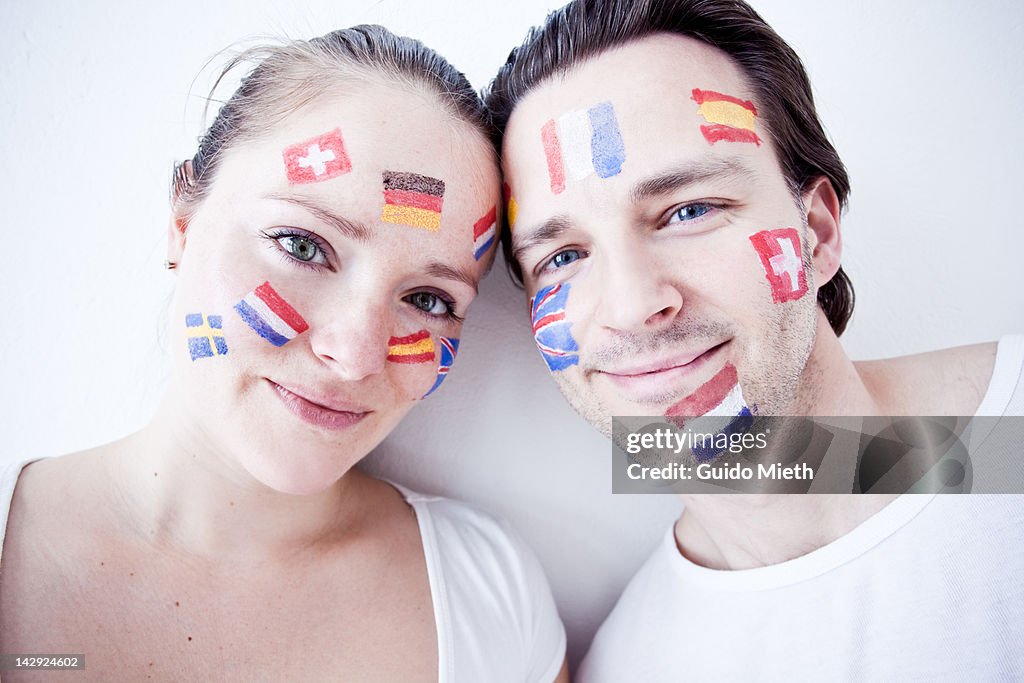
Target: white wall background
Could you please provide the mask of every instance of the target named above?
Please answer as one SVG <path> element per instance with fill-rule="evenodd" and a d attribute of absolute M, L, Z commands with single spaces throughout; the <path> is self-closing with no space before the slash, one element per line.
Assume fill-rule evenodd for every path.
<path fill-rule="evenodd" d="M 529 26 L 542 20 L 554 2 L 481 0 L 304 0 L 179 0 L 161 3 L 1 0 L 0 19 L 0 288 L 4 296 L 0 340 L 0 460 L 59 454 L 117 438 L 147 422 L 165 383 L 164 313 L 174 279 L 162 269 L 171 161 L 192 155 L 211 70 L 192 80 L 212 54 L 241 38 L 269 34 L 307 37 L 363 21 L 381 23 L 439 49 L 482 88 Z M 1020 267 L 1024 231 L 1017 202 L 1023 192 L 1024 4 L 1014 0 L 983 2 L 756 0 L 755 5 L 802 56 L 809 68 L 821 114 L 854 180 L 853 202 L 845 221 L 845 264 L 858 290 L 857 312 L 845 343 L 854 358 L 877 357 L 987 340 L 1024 328 Z M 440 393 L 415 411 L 372 459 L 373 469 L 414 487 L 466 499 L 513 520 L 542 558 L 569 630 L 571 658 L 578 659 L 621 588 L 679 509 L 673 498 L 610 495 L 609 445 L 564 405 L 532 345 L 522 296 L 496 266 L 471 314 L 455 370 Z"/>

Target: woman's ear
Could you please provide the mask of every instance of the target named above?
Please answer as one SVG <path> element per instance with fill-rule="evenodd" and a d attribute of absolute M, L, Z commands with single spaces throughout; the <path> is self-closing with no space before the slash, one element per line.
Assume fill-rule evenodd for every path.
<path fill-rule="evenodd" d="M 172 211 L 168 226 L 167 260 L 168 268 L 173 269 L 181 262 L 186 240 L 186 228 L 187 224 L 185 220 Z"/>
<path fill-rule="evenodd" d="M 802 196 L 811 242 L 811 258 L 815 273 L 815 286 L 820 287 L 832 279 L 841 266 L 842 244 L 840 229 L 841 204 L 831 183 L 826 177 L 822 176 L 815 179 Z"/>
<path fill-rule="evenodd" d="M 188 223 L 188 215 L 185 210 L 186 198 L 194 183 L 192 160 L 187 160 L 176 165 L 173 175 L 171 194 L 171 214 L 168 227 L 167 262 L 169 268 L 174 268 L 180 263 L 185 246 Z"/>

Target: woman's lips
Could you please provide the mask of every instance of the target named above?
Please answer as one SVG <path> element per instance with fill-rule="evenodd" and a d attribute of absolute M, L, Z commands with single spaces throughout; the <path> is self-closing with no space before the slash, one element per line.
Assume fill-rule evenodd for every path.
<path fill-rule="evenodd" d="M 268 380 L 279 397 L 288 409 L 303 420 L 313 425 L 333 430 L 339 430 L 355 425 L 371 412 L 358 406 L 350 405 L 343 405 L 331 401 L 330 408 L 319 401 L 327 402 L 327 399 L 314 400 L 298 393 L 303 390 L 286 388 L 272 381 Z"/>
<path fill-rule="evenodd" d="M 623 397 L 636 403 L 661 402 L 667 396 L 681 396 L 680 388 L 687 388 L 691 391 L 697 387 L 697 376 L 710 359 L 725 345 L 722 343 L 706 349 L 673 356 L 663 360 L 647 362 L 633 365 L 613 371 L 602 371 L 602 375 L 613 384 Z"/>

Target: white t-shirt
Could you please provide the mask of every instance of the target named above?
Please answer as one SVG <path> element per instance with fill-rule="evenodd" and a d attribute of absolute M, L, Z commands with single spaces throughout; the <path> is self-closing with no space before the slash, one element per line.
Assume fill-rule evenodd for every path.
<path fill-rule="evenodd" d="M 437 634 L 440 683 L 477 683 L 481 681 L 517 683 L 551 683 L 559 673 L 566 651 L 566 635 L 541 566 L 524 542 L 507 525 L 474 508 L 446 498 L 421 494 L 396 485 L 416 514 L 427 566 Z M 0 552 L 3 544 L 13 492 L 20 471 L 29 461 L 0 465 Z"/>
<path fill-rule="evenodd" d="M 1024 680 L 1024 495 L 966 495 L 902 495 L 838 540 L 803 556 L 768 567 L 734 571 L 713 570 L 696 565 L 678 553 L 672 528 L 631 582 L 597 634 L 576 678 L 584 683 L 635 681 L 841 680 L 942 681 Z M 994 374 L 977 415 L 1024 415 L 1024 335 L 1000 340 Z"/>

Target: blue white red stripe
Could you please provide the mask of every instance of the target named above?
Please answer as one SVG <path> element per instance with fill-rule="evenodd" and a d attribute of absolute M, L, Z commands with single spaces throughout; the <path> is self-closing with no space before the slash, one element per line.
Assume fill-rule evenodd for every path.
<path fill-rule="evenodd" d="M 271 286 L 269 282 L 265 282 L 247 295 L 234 307 L 241 317 L 255 332 L 275 346 L 280 347 L 308 329 L 308 324 Z"/>
<path fill-rule="evenodd" d="M 494 242 L 496 233 L 496 207 L 492 207 L 488 213 L 474 224 L 474 237 L 473 252 L 475 261 L 479 261 L 488 250 Z"/>
<path fill-rule="evenodd" d="M 623 141 L 612 102 L 604 102 L 588 109 L 569 112 L 558 118 L 550 120 L 542 127 L 541 135 L 549 172 L 550 187 L 554 194 L 561 193 L 565 187 L 566 176 L 572 180 L 581 180 L 594 173 L 601 178 L 608 178 L 619 174 L 626 159 Z"/>

